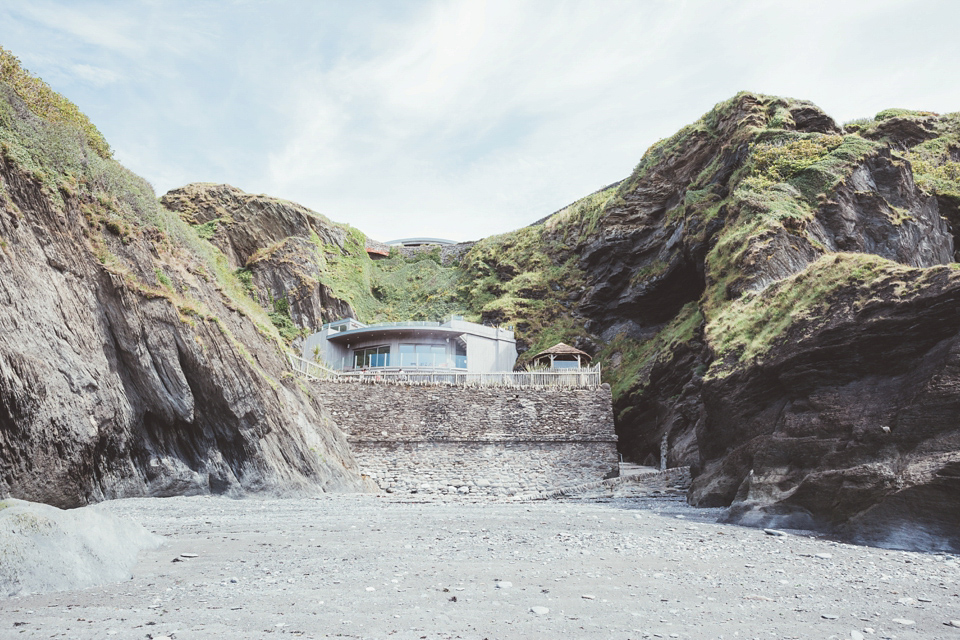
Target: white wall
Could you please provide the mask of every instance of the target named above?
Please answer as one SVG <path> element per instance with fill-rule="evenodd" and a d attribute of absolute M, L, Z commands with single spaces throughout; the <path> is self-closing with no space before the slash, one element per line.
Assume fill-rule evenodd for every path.
<path fill-rule="evenodd" d="M 454 334 L 411 337 L 399 337 L 402 329 L 398 327 L 396 336 L 367 337 L 358 335 L 355 342 L 351 341 L 349 347 L 328 341 L 329 328 L 308 336 L 304 342 L 302 358 L 314 361 L 314 348 L 320 346 L 320 360 L 334 369 L 351 368 L 354 350 L 358 348 L 390 345 L 391 367 L 399 367 L 399 343 L 431 344 L 444 345 L 446 349 L 446 359 L 453 364 L 455 360 L 455 342 L 457 338 Z M 517 354 L 514 336 L 512 331 L 461 321 L 453 321 L 442 325 L 463 332 L 461 336 L 467 346 L 467 372 L 488 372 L 511 371 L 517 359 Z"/>

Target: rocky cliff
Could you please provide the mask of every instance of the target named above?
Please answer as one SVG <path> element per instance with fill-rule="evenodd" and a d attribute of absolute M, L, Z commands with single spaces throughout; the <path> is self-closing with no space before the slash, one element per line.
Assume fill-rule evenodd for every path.
<path fill-rule="evenodd" d="M 755 523 L 788 521 L 829 528 L 869 540 L 959 549 L 956 471 L 958 429 L 951 419 L 957 379 L 949 355 L 957 338 L 954 224 L 960 195 L 960 116 L 893 110 L 841 127 L 811 103 L 745 93 L 718 105 L 697 122 L 649 149 L 631 176 L 580 201 L 527 229 L 480 241 L 464 258 L 461 294 L 485 318 L 517 324 L 522 340 L 536 350 L 562 339 L 598 355 L 614 388 L 621 451 L 629 460 L 669 466 L 692 465 L 696 475 L 690 497 L 694 505 L 735 505 L 730 519 Z"/>
<path fill-rule="evenodd" d="M 94 126 L 70 103 L 21 70 L 15 58 L 0 49 L 0 469 L 0 494 L 67 507 L 112 497 L 212 492 L 360 490 L 364 486 L 344 437 L 323 410 L 286 370 L 284 341 L 265 311 L 252 299 L 231 267 L 231 257 L 209 244 L 175 214 L 160 206 L 148 184 L 119 165 Z M 243 251 L 239 242 L 230 250 Z"/>
<path fill-rule="evenodd" d="M 150 187 L 115 163 L 103 138 L 77 109 L 29 76 L 4 52 L 0 69 L 0 275 L 0 493 L 67 506 L 111 496 L 261 489 L 360 489 L 361 480 L 342 436 L 319 405 L 286 373 L 283 352 L 325 321 L 350 314 L 362 320 L 435 319 L 453 311 L 477 321 L 515 325 L 522 359 L 561 340 L 594 354 L 612 387 L 621 452 L 628 460 L 693 468 L 692 504 L 728 506 L 731 521 L 819 526 L 870 542 L 960 551 L 960 430 L 956 423 L 960 384 L 960 287 L 954 231 L 960 223 L 960 116 L 893 109 L 840 126 L 812 103 L 742 92 L 646 152 L 632 174 L 523 229 L 442 251 L 369 259 L 364 234 L 295 204 L 222 185 L 194 184 L 172 191 L 158 204 Z"/>
<path fill-rule="evenodd" d="M 302 309 L 300 291 L 310 291 L 311 308 L 354 313 L 363 320 L 433 317 L 454 309 L 477 321 L 515 325 L 520 350 L 529 354 L 562 340 L 595 354 L 613 387 L 621 452 L 630 460 L 668 466 L 691 465 L 696 475 L 689 498 L 695 505 L 732 506 L 729 518 L 743 523 L 819 526 L 878 543 L 957 549 L 957 442 L 960 432 L 952 422 L 958 382 L 950 356 L 958 336 L 954 230 L 960 198 L 960 117 L 892 109 L 842 127 L 809 102 L 744 93 L 716 106 L 695 123 L 650 148 L 630 177 L 604 188 L 529 227 L 464 246 L 454 261 L 393 257 L 374 264 L 362 252 L 362 235 L 344 243 L 344 233 L 272 220 L 316 215 L 262 196 L 247 196 L 224 186 L 194 185 L 167 195 L 163 201 L 196 225 L 218 224 L 212 239 L 237 268 L 251 269 L 261 300 L 291 299 L 290 309 Z M 257 275 L 259 263 L 278 255 L 266 272 L 320 265 L 309 277 L 269 281 Z M 251 243 L 247 237 L 258 219 L 279 232 Z M 294 323 L 307 329 L 325 314 L 296 312 Z M 430 278 L 416 271 L 428 265 L 434 270 Z M 351 306 L 331 307 L 330 298 Z"/>

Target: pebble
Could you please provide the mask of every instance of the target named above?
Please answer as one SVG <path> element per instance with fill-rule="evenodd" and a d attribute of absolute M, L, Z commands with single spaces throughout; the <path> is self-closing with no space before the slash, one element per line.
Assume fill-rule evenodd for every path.
<path fill-rule="evenodd" d="M 366 587 L 366 591 L 371 592 L 375 591 L 375 588 L 373 587 Z"/>
<path fill-rule="evenodd" d="M 814 555 L 816 558 L 825 559 L 832 559 L 832 554 L 828 553 L 819 553 Z"/>
<path fill-rule="evenodd" d="M 585 594 L 581 596 L 583 600 L 584 599 L 589 600 L 594 600 L 595 598 L 595 596 L 593 595 Z"/>
<path fill-rule="evenodd" d="M 839 616 L 835 614 L 823 614 L 820 616 L 824 619 L 829 620 L 835 620 L 839 618 Z"/>
<path fill-rule="evenodd" d="M 537 615 L 546 615 L 550 610 L 546 607 L 539 606 L 535 606 L 530 608 L 531 612 Z"/>
<path fill-rule="evenodd" d="M 763 529 L 764 533 L 771 536 L 780 537 L 787 536 L 786 532 L 780 530 L 772 529 Z"/>
<path fill-rule="evenodd" d="M 915 624 L 914 620 L 903 618 L 893 618 L 893 622 L 906 626 L 911 626 Z"/>
<path fill-rule="evenodd" d="M 182 552 L 181 557 L 186 558 L 197 558 L 199 554 L 193 553 L 183 553 Z"/>
<path fill-rule="evenodd" d="M 960 628 L 960 620 L 951 620 L 949 621 L 944 623 L 945 625 L 954 627 L 959 628 Z"/>
<path fill-rule="evenodd" d="M 506 581 L 496 581 L 495 585 L 497 589 L 507 589 L 513 587 L 512 582 Z"/>
<path fill-rule="evenodd" d="M 860 632 L 856 630 L 852 630 L 850 634 L 850 636 L 851 640 L 865 640 L 865 636 Z"/>

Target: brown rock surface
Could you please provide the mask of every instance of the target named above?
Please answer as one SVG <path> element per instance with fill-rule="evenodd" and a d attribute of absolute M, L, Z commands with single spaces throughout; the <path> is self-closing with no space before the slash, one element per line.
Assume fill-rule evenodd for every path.
<path fill-rule="evenodd" d="M 263 311 L 245 296 L 222 255 L 191 232 L 176 216 L 158 207 L 150 186 L 107 157 L 95 154 L 67 123 L 41 120 L 13 92 L 0 83 L 0 119 L 4 155 L 0 161 L 0 494 L 65 507 L 114 497 L 215 492 L 237 495 L 247 491 L 286 492 L 362 489 L 363 485 L 342 433 L 287 372 L 284 350 Z"/>
<path fill-rule="evenodd" d="M 357 315 L 349 303 L 336 297 L 329 286 L 323 283 L 323 251 L 342 254 L 349 239 L 347 229 L 298 204 L 263 195 L 248 194 L 230 185 L 197 183 L 170 191 L 161 198 L 163 204 L 193 224 L 212 226 L 211 242 L 223 251 L 233 269 L 248 268 L 252 279 L 252 292 L 263 306 L 268 307 L 276 300 L 286 300 L 292 322 L 299 327 L 317 330 L 325 322 Z"/>

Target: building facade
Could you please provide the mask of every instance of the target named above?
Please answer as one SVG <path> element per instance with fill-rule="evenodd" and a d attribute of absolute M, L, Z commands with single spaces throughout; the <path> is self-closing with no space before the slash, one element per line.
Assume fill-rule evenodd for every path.
<path fill-rule="evenodd" d="M 367 325 L 351 318 L 325 324 L 321 331 L 308 337 L 304 343 L 303 358 L 339 371 L 429 371 L 481 373 L 512 371 L 518 355 L 513 331 L 509 329 L 485 326 L 463 320 L 462 316 L 452 316 L 444 322 L 421 322 L 417 321 L 373 324 Z"/>

